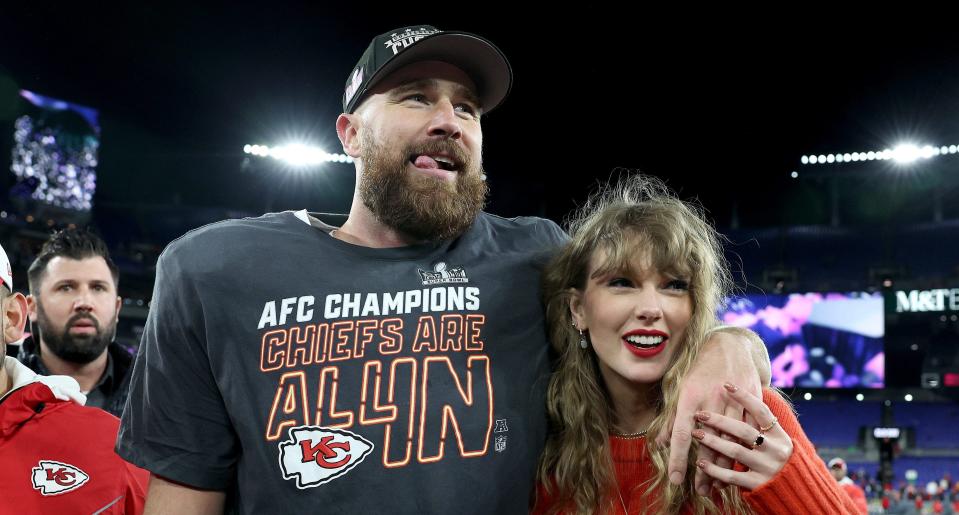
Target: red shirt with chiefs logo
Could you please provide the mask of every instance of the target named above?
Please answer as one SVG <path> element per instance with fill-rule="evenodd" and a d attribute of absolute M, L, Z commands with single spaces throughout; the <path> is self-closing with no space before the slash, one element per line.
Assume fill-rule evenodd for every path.
<path fill-rule="evenodd" d="M 103 515 L 142 513 L 149 473 L 122 460 L 113 450 L 119 423 L 117 418 L 100 409 L 84 407 L 70 400 L 51 381 L 49 385 L 42 381 L 49 378 L 38 376 L 10 358 L 6 358 L 5 367 L 13 379 L 14 388 L 0 399 L 0 499 L 0 514 L 47 513 L 67 514 L 78 513 Z"/>

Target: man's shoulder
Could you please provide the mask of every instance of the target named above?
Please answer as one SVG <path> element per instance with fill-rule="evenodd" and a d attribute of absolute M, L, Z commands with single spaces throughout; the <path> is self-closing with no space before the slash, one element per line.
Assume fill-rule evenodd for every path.
<path fill-rule="evenodd" d="M 118 343 L 114 342 L 109 345 L 108 351 L 113 361 L 114 371 L 114 378 L 113 387 L 108 396 L 108 404 L 105 408 L 112 413 L 117 414 L 121 413 L 127 397 L 133 373 L 133 366 L 135 358 L 135 351 Z"/>
<path fill-rule="evenodd" d="M 174 240 L 165 248 L 160 257 L 158 266 L 165 267 L 172 261 L 176 262 L 177 266 L 193 270 L 219 269 L 230 263 L 257 258 L 289 242 L 291 235 L 302 232 L 298 224 L 306 224 L 291 212 L 266 213 L 258 217 L 231 219 L 213 223 L 194 229 Z"/>
<path fill-rule="evenodd" d="M 6 400 L 19 399 L 11 404 L 21 410 L 25 408 L 31 410 L 30 417 L 23 421 L 40 428 L 43 434 L 61 435 L 68 434 L 77 441 L 82 441 L 86 445 L 92 444 L 97 445 L 103 440 L 114 438 L 119 428 L 119 418 L 101 409 L 82 405 L 70 400 L 56 397 L 48 383 L 41 381 L 35 381 L 22 386 L 11 392 Z M 22 415 L 13 413 L 14 418 Z"/>
<path fill-rule="evenodd" d="M 111 434 L 115 435 L 119 427 L 119 418 L 102 409 L 81 405 L 71 401 L 59 400 L 52 407 L 56 408 L 55 416 L 61 419 L 61 422 L 70 423 L 79 423 L 84 425 L 78 429 L 78 431 L 91 434 L 103 434 L 105 430 L 107 434 Z"/>
<path fill-rule="evenodd" d="M 556 230 L 562 232 L 558 225 L 550 219 L 534 216 L 528 216 L 506 217 L 482 211 L 479 215 L 477 219 L 494 226 L 517 230 L 532 230 L 536 229 L 545 230 Z"/>
<path fill-rule="evenodd" d="M 115 364 L 120 366 L 121 368 L 129 366 L 135 358 L 135 351 L 127 347 L 116 342 L 112 342 L 108 347 L 108 351 L 114 360 Z"/>
<path fill-rule="evenodd" d="M 277 213 L 267 213 L 257 217 L 250 217 L 231 219 L 211 223 L 191 230 L 171 242 L 168 246 L 166 251 L 194 250 L 202 248 L 208 248 L 211 244 L 231 242 L 238 243 L 244 238 L 263 236 L 278 231 L 289 231 L 298 220 L 292 212 L 279 212 Z"/>
<path fill-rule="evenodd" d="M 114 450 L 120 422 L 117 417 L 101 409 L 81 405 L 71 401 L 54 399 L 41 405 L 41 411 L 29 421 L 30 428 L 20 432 L 20 436 L 28 443 L 23 446 L 21 457 L 38 456 L 59 464 L 78 467 L 93 479 L 104 481 L 113 488 L 124 488 L 126 484 L 136 483 L 144 490 L 149 477 L 148 473 L 126 462 Z"/>
<path fill-rule="evenodd" d="M 483 212 L 478 217 L 475 226 L 480 229 L 485 229 L 488 234 L 496 238 L 513 238 L 523 241 L 529 241 L 541 245 L 560 245 L 569 239 L 560 226 L 551 220 L 544 218 L 532 216 L 523 216 L 509 218 Z"/>

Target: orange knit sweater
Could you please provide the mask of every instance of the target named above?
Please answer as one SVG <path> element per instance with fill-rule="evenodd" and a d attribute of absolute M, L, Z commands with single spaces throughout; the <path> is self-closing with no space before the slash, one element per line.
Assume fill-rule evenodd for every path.
<path fill-rule="evenodd" d="M 857 508 L 830 473 L 801 428 L 789 405 L 775 391 L 765 390 L 763 399 L 793 442 L 793 453 L 783 468 L 770 480 L 753 491 L 743 491 L 743 498 L 757 515 L 821 514 L 825 515 L 858 514 Z M 652 463 L 646 455 L 646 438 L 626 439 L 611 437 L 610 443 L 620 494 L 628 509 L 628 514 L 624 514 L 622 505 L 615 506 L 613 514 L 620 515 L 645 514 L 650 506 L 644 496 L 642 487 L 655 473 Z M 538 489 L 538 502 L 532 513 L 543 514 L 550 510 L 555 500 L 546 495 L 543 487 Z"/>

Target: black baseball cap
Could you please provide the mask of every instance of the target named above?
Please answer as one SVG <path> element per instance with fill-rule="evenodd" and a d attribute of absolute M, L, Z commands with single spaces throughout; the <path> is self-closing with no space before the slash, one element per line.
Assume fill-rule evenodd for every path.
<path fill-rule="evenodd" d="M 442 31 L 430 25 L 418 25 L 398 29 L 382 34 L 374 38 L 347 79 L 343 99 L 343 112 L 352 113 L 374 86 L 397 69 L 408 64 L 423 61 L 439 61 L 448 63 L 461 69 L 474 81 L 484 114 L 501 104 L 508 94 L 512 83 L 512 72 L 508 61 L 502 51 L 489 41 L 477 35 L 455 31 Z"/>

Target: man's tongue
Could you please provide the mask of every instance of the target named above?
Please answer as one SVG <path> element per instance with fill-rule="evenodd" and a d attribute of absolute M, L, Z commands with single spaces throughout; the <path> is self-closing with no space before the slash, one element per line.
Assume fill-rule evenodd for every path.
<path fill-rule="evenodd" d="M 415 158 L 414 163 L 415 166 L 422 169 L 438 169 L 439 165 L 434 159 L 428 156 L 424 155 L 420 155 Z"/>

